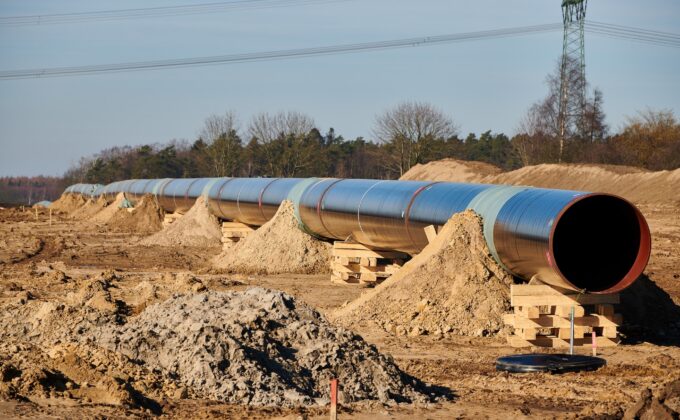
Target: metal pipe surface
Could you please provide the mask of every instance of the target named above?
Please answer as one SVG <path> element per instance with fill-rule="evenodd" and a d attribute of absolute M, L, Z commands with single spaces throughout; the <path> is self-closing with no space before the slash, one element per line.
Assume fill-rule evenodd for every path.
<path fill-rule="evenodd" d="M 102 196 L 111 201 L 122 191 L 133 204 L 146 194 L 152 194 L 163 209 L 170 212 L 187 211 L 199 196 L 206 196 L 210 213 L 220 218 L 258 226 L 272 218 L 283 200 L 293 200 L 300 229 L 319 238 L 344 240 L 350 237 L 369 247 L 396 250 L 414 254 L 420 252 L 428 243 L 424 228 L 430 225 L 442 227 L 453 214 L 471 209 L 482 216 L 484 237 L 494 258 L 511 273 L 527 280 L 535 277 L 553 286 L 592 293 L 615 293 L 631 285 L 643 272 L 651 251 L 651 235 L 645 219 L 636 207 L 622 198 L 607 194 L 511 186 L 441 182 L 316 178 L 199 178 L 193 179 L 130 180 L 117 182 L 96 189 L 91 195 Z M 72 186 L 65 192 L 77 194 L 88 188 Z"/>

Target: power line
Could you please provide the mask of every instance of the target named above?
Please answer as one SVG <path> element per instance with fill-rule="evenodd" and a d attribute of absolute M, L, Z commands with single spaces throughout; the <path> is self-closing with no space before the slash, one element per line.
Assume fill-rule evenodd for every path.
<path fill-rule="evenodd" d="M 141 8 L 103 10 L 99 11 L 51 14 L 0 17 L 0 26 L 20 26 L 69 23 L 77 23 L 95 21 L 99 22 L 152 17 L 165 17 L 191 15 L 229 11 L 287 7 L 345 2 L 354 0 L 233 0 L 235 1 L 204 3 L 200 4 Z"/>
<path fill-rule="evenodd" d="M 333 55 L 376 50 L 381 50 L 442 44 L 447 43 L 494 39 L 562 30 L 562 23 L 550 24 L 443 35 L 373 42 L 338 45 L 331 46 L 261 52 L 163 60 L 96 65 L 0 71 L 0 80 L 52 77 L 119 72 L 213 65 L 295 58 L 323 55 Z M 622 39 L 675 48 L 680 48 L 680 35 L 594 22 L 586 22 L 588 32 L 613 38 Z"/>
<path fill-rule="evenodd" d="M 493 30 L 412 38 L 375 42 L 348 44 L 322 47 L 282 50 L 253 53 L 237 54 L 190 58 L 97 65 L 18 70 L 0 71 L 0 80 L 91 74 L 171 68 L 248 62 L 322 55 L 331 55 L 364 51 L 390 49 L 430 45 L 507 37 L 560 30 L 562 23 L 549 24 Z"/>

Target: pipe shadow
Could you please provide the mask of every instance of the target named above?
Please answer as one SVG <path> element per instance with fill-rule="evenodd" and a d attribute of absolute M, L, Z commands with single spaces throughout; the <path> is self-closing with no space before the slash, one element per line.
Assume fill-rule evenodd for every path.
<path fill-rule="evenodd" d="M 623 342 L 627 344 L 634 344 L 644 342 L 660 345 L 680 347 L 680 306 L 676 305 L 669 294 L 661 288 L 652 280 L 648 276 L 643 274 L 638 280 L 620 294 L 621 302 L 619 306 L 619 311 L 623 316 L 623 324 L 620 328 Z"/>

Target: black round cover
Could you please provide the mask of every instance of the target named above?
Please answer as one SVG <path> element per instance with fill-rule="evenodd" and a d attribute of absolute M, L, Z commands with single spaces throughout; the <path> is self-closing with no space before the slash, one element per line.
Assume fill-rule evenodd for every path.
<path fill-rule="evenodd" d="M 557 373 L 583 371 L 595 370 L 607 364 L 603 358 L 581 355 L 557 354 L 521 354 L 499 357 L 496 362 L 496 369 L 500 371 L 506 371 L 515 373 L 536 372 L 546 372 Z"/>

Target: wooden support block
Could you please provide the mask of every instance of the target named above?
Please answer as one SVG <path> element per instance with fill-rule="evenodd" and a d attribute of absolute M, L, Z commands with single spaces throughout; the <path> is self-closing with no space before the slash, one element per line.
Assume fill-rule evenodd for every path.
<path fill-rule="evenodd" d="M 540 314 L 539 308 L 534 306 L 522 306 L 518 307 L 515 307 L 515 314 L 527 318 L 539 318 Z"/>
<path fill-rule="evenodd" d="M 338 241 L 334 241 L 333 246 L 334 249 L 346 249 L 365 250 L 369 249 L 369 248 L 362 244 L 351 242 Z"/>
<path fill-rule="evenodd" d="M 336 261 L 341 265 L 345 266 L 350 264 L 350 259 L 347 257 L 336 257 Z"/>
<path fill-rule="evenodd" d="M 511 296 L 511 306 L 541 306 L 545 305 L 560 306 L 585 305 L 606 303 L 611 304 L 619 303 L 619 294 L 605 295 L 580 294 L 573 295 L 539 295 L 535 296 L 515 295 Z"/>
<path fill-rule="evenodd" d="M 560 338 L 569 340 L 570 338 L 571 331 L 570 327 L 568 328 L 560 328 L 559 327 L 557 336 Z M 584 338 L 585 334 L 585 327 L 578 326 L 574 326 L 574 338 L 576 339 L 580 339 Z"/>
<path fill-rule="evenodd" d="M 567 291 L 546 285 L 511 285 L 511 305 L 514 306 L 539 306 L 543 305 L 564 306 L 570 306 L 574 304 L 586 305 L 593 304 L 616 304 L 620 303 L 619 294 L 583 294 L 571 291 Z"/>
<path fill-rule="evenodd" d="M 399 252 L 393 251 L 378 251 L 367 249 L 363 250 L 355 249 L 342 249 L 332 248 L 332 255 L 336 257 L 349 257 L 360 258 L 364 257 L 375 258 L 383 258 L 387 259 L 404 258 L 404 254 Z"/>
<path fill-rule="evenodd" d="M 568 318 L 569 319 L 571 315 L 571 311 L 573 307 L 574 311 L 574 317 L 583 317 L 585 314 L 585 307 L 578 305 L 573 306 L 557 306 L 555 308 L 555 315 L 562 317 Z"/>
<path fill-rule="evenodd" d="M 533 328 L 524 328 L 526 329 L 521 329 L 517 331 L 517 336 L 518 336 L 526 340 L 533 340 L 537 338 L 537 330 Z"/>
<path fill-rule="evenodd" d="M 432 243 L 436 237 L 437 233 L 436 229 L 433 225 L 429 225 L 424 228 L 424 231 L 428 241 L 428 243 Z"/>
<path fill-rule="evenodd" d="M 596 312 L 600 315 L 609 316 L 614 315 L 614 309 L 613 305 L 609 304 L 599 304 L 597 305 L 596 306 Z"/>
<path fill-rule="evenodd" d="M 361 257 L 360 260 L 359 264 L 363 266 L 372 267 L 374 267 L 378 265 L 378 258 L 372 257 Z"/>
<path fill-rule="evenodd" d="M 557 337 L 537 336 L 536 339 L 529 340 L 516 336 L 508 336 L 508 344 L 514 347 L 530 347 L 535 346 L 540 347 L 569 348 L 569 339 L 562 339 Z M 618 340 L 604 337 L 596 337 L 598 348 L 607 347 L 613 347 L 618 344 Z M 585 338 L 574 339 L 574 347 L 584 347 L 589 348 L 592 346 L 591 337 L 583 337 Z"/>
<path fill-rule="evenodd" d="M 616 338 L 618 334 L 617 333 L 617 328 L 615 327 L 603 327 L 602 330 L 602 336 L 608 338 Z"/>
<path fill-rule="evenodd" d="M 541 315 L 536 318 L 530 318 L 513 314 L 505 314 L 503 319 L 505 324 L 518 328 L 570 328 L 570 320 L 556 315 Z M 611 327 L 615 328 L 622 323 L 622 317 L 619 313 L 609 317 L 598 315 L 591 315 L 580 317 L 575 317 L 574 322 L 575 326 L 586 327 Z"/>

